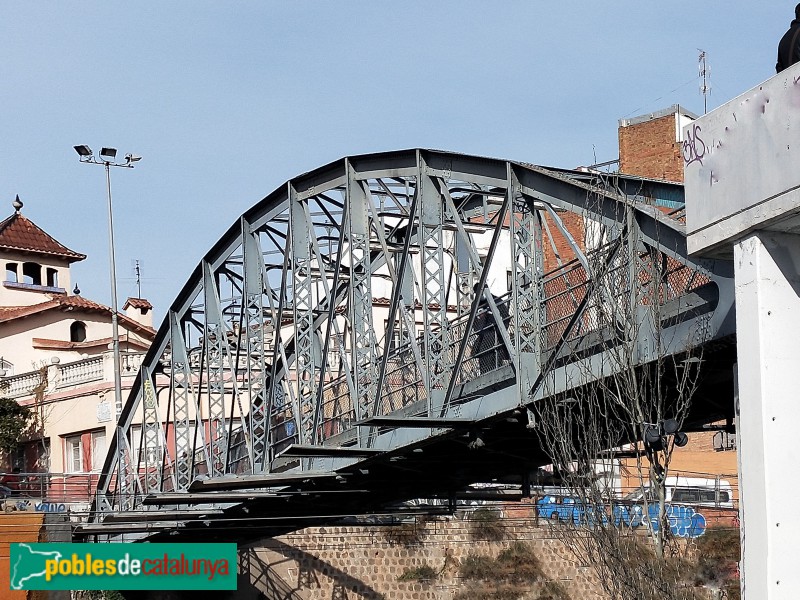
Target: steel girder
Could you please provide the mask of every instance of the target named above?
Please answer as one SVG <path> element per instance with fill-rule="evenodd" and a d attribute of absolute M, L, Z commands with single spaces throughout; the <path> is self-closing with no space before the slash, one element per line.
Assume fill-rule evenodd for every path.
<path fill-rule="evenodd" d="M 658 286 L 661 300 L 678 312 L 707 306 L 699 317 L 676 318 L 670 328 L 672 351 L 732 333 L 731 265 L 723 261 L 694 261 L 687 256 L 683 225 L 654 207 L 628 199 L 620 190 L 636 187 L 630 178 L 621 182 L 505 161 L 423 149 L 352 157 L 326 165 L 287 182 L 240 217 L 204 257 L 169 310 L 124 407 L 98 486 L 98 515 L 119 510 L 147 510 L 143 497 L 155 493 L 182 494 L 205 482 L 249 482 L 258 475 L 264 483 L 282 472 L 309 472 L 309 476 L 355 462 L 359 454 L 393 450 L 436 433 L 438 423 L 457 423 L 529 405 L 545 392 L 569 385 L 563 354 L 601 330 L 603 303 L 613 302 L 616 294 L 637 294 L 636 286 Z M 431 422 L 431 427 L 392 433 L 358 424 L 371 418 L 391 416 Z M 484 393 L 509 387 L 493 406 L 469 404 Z M 641 274 L 663 265 L 658 281 Z M 131 445 L 140 430 L 139 451 Z M 642 361 L 649 343 L 643 340 Z"/>

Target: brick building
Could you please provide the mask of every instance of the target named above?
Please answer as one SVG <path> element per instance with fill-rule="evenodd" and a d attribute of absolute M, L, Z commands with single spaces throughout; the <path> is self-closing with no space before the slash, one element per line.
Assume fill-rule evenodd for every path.
<path fill-rule="evenodd" d="M 672 107 L 630 119 L 620 119 L 618 128 L 619 148 L 619 170 L 623 173 L 654 179 L 660 179 L 675 182 L 683 182 L 683 163 L 681 147 L 682 128 L 698 117 L 676 104 Z"/>
<path fill-rule="evenodd" d="M 623 173 L 645 178 L 660 179 L 683 183 L 682 127 L 699 117 L 677 105 L 662 110 L 630 119 L 620 119 L 619 124 L 619 170 Z M 671 464 L 671 473 L 697 477 L 722 478 L 730 481 L 734 489 L 734 498 L 738 500 L 738 471 L 735 434 L 725 430 L 723 422 L 706 431 L 690 433 L 688 446 L 675 449 Z M 622 467 L 622 489 L 630 489 L 638 485 L 638 477 L 634 477 L 635 461 L 630 461 Z"/>

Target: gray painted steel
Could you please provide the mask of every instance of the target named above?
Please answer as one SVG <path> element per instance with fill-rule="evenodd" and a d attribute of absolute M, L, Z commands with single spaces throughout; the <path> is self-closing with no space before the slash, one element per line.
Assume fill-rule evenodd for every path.
<path fill-rule="evenodd" d="M 359 478 L 374 477 L 383 465 L 418 459 L 441 443 L 465 438 L 472 448 L 493 424 L 525 421 L 539 398 L 613 373 L 612 362 L 603 360 L 603 307 L 622 294 L 638 294 L 637 286 L 663 286 L 661 312 L 669 317 L 658 344 L 645 332 L 635 341 L 642 364 L 652 359 L 655 345 L 677 353 L 733 334 L 732 266 L 728 261 L 689 259 L 683 224 L 624 191 L 656 186 L 660 195 L 680 195 L 681 187 L 617 176 L 551 170 L 521 163 L 428 150 L 411 150 L 349 157 L 290 180 L 241 216 L 205 255 L 170 308 L 125 405 L 99 484 L 96 521 L 119 512 L 158 510 L 153 501 L 162 495 L 177 512 L 208 498 L 204 492 L 254 489 L 285 502 L 285 493 L 333 482 L 363 493 Z M 402 500 L 402 492 L 383 481 L 380 501 Z M 644 279 L 642 272 L 656 264 L 664 266 L 659 278 Z M 127 448 L 137 427 L 142 433 L 142 448 Z M 505 293 L 496 293 L 499 277 L 509 277 Z M 230 493 L 219 500 L 229 508 Z"/>

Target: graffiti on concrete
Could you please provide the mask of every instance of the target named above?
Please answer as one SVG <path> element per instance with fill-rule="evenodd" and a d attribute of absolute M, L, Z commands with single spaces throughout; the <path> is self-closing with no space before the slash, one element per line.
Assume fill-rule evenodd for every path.
<path fill-rule="evenodd" d="M 586 505 L 577 498 L 546 495 L 537 502 L 537 510 L 539 517 L 562 522 L 571 522 L 577 526 L 594 526 L 598 524 L 607 524 L 609 520 L 609 511 L 605 505 Z M 647 505 L 635 503 L 613 504 L 610 511 L 612 523 L 616 526 L 623 526 L 632 528 L 645 527 L 657 532 L 660 528 L 660 522 L 658 516 L 658 504 L 652 503 Z M 683 538 L 694 538 L 704 535 L 706 528 L 706 518 L 691 506 L 675 504 L 668 504 L 665 508 L 666 518 L 673 536 Z"/>
<path fill-rule="evenodd" d="M 35 512 L 54 513 L 62 513 L 67 512 L 67 508 L 64 503 L 46 502 L 42 502 L 35 505 Z"/>
<path fill-rule="evenodd" d="M 686 132 L 686 138 L 683 142 L 682 146 L 682 150 L 685 167 L 697 161 L 702 165 L 707 149 L 704 142 L 700 137 L 701 127 L 696 124 Z"/>
<path fill-rule="evenodd" d="M 706 518 L 700 513 L 696 512 L 694 508 L 684 505 L 668 504 L 664 508 L 672 536 L 684 538 L 695 538 L 704 534 L 706 527 Z M 660 528 L 660 522 L 658 516 L 658 505 L 654 503 L 649 503 L 646 508 L 643 504 L 617 505 L 613 506 L 613 519 L 616 526 L 623 525 L 634 528 L 643 526 L 658 532 Z"/>

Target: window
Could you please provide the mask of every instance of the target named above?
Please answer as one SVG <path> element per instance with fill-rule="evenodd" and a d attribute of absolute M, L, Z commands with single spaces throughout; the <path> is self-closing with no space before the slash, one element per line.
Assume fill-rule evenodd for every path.
<path fill-rule="evenodd" d="M 17 276 L 17 267 L 18 267 L 17 263 L 6 263 L 6 281 L 15 283 L 18 281 Z"/>
<path fill-rule="evenodd" d="M 75 321 L 70 326 L 70 342 L 84 342 L 86 339 L 86 326 L 83 322 Z"/>
<path fill-rule="evenodd" d="M 328 373 L 335 371 L 340 367 L 340 356 L 341 358 L 340 350 L 342 342 L 340 334 L 332 333 L 330 338 L 327 356 L 327 361 Z"/>
<path fill-rule="evenodd" d="M 105 459 L 107 450 L 106 443 L 106 435 L 104 430 L 102 431 L 93 432 L 91 436 L 92 444 L 92 472 L 101 472 Z"/>
<path fill-rule="evenodd" d="M 399 349 L 401 344 L 401 339 L 400 324 L 396 319 L 393 326 L 392 335 L 387 344 L 387 353 L 395 352 Z M 387 335 L 389 328 L 389 321 L 384 319 L 384 331 Z"/>
<path fill-rule="evenodd" d="M 140 465 L 140 455 L 143 450 L 142 429 L 142 425 L 138 424 L 131 426 L 129 436 L 129 444 L 132 460 L 135 468 L 140 468 L 146 466 L 156 466 L 161 464 L 163 457 L 163 434 L 160 430 L 156 429 L 156 434 L 157 442 L 154 447 L 148 447 L 146 456 L 142 456 L 142 460 Z M 195 431 L 195 426 L 193 422 L 190 422 L 189 443 L 193 443 Z"/>
<path fill-rule="evenodd" d="M 696 503 L 700 502 L 700 489 L 696 488 L 676 488 L 673 493 L 672 498 L 672 502 L 677 503 Z M 713 497 L 711 501 L 713 502 Z"/>
<path fill-rule="evenodd" d="M 88 432 L 84 432 L 64 437 L 65 449 L 65 471 L 69 473 L 83 473 L 89 471 L 97 471 L 101 470 L 107 450 L 105 429 Z"/>
<path fill-rule="evenodd" d="M 10 362 L 0 357 L 0 377 L 9 377 L 14 375 L 14 365 Z"/>
<path fill-rule="evenodd" d="M 26 262 L 23 265 L 23 282 L 27 284 L 37 285 L 41 285 L 41 267 L 38 263 Z"/>
<path fill-rule="evenodd" d="M 67 437 L 65 440 L 65 468 L 68 473 L 78 473 L 83 471 L 82 450 L 81 436 L 79 435 Z"/>
<path fill-rule="evenodd" d="M 58 271 L 54 268 L 47 268 L 46 271 L 47 283 L 46 285 L 50 287 L 58 287 Z"/>

